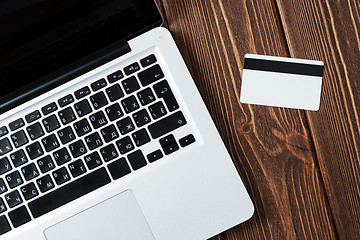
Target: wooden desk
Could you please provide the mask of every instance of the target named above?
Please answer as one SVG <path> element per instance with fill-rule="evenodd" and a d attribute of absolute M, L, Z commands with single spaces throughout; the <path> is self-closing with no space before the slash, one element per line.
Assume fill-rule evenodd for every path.
<path fill-rule="evenodd" d="M 165 26 L 171 31 L 187 65 L 244 182 L 254 202 L 256 211 L 250 220 L 219 235 L 215 239 L 360 239 L 360 233 L 360 87 L 360 4 L 358 0 L 238 0 L 157 0 L 165 19 Z M 244 53 L 251 53 L 322 60 L 325 64 L 320 111 L 314 112 L 241 104 L 239 100 Z"/>

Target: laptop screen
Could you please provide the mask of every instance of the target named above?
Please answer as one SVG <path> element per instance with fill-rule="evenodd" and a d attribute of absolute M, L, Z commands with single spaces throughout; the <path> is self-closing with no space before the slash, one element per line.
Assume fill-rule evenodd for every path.
<path fill-rule="evenodd" d="M 93 53 L 119 40 L 129 39 L 137 34 L 145 31 L 152 27 L 161 25 L 161 17 L 153 0 L 6 0 L 0 2 L 0 98 L 33 82 L 38 79 Z"/>

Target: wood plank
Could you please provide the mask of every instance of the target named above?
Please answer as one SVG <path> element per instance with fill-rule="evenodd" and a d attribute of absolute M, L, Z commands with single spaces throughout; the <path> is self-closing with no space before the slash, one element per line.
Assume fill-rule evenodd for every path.
<path fill-rule="evenodd" d="M 325 61 L 325 69 L 323 81 L 323 91 L 320 112 L 307 112 L 312 136 L 315 140 L 315 146 L 327 191 L 331 208 L 338 233 L 340 239 L 359 239 L 360 233 L 360 137 L 360 122 L 359 118 L 360 108 L 360 87 L 359 83 L 360 75 L 359 69 L 360 65 L 360 4 L 358 0 L 337 1 L 327 0 L 304 1 L 292 0 L 278 0 L 278 3 L 292 57 L 317 59 Z"/>
<path fill-rule="evenodd" d="M 247 1 L 216 0 L 200 1 L 180 0 L 176 1 L 162 0 L 169 28 L 175 39 L 215 123 L 255 204 L 256 212 L 250 220 L 222 234 L 224 239 L 303 239 L 310 238 L 335 239 L 336 237 L 311 138 L 303 111 L 240 104 L 239 97 L 244 53 L 254 53 L 284 56 L 288 56 L 288 51 L 282 30 L 275 3 L 271 0 Z"/>

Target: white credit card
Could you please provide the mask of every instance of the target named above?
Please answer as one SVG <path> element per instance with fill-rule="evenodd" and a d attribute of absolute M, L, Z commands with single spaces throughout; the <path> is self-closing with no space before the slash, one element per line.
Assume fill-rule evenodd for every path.
<path fill-rule="evenodd" d="M 322 79 L 324 64 L 322 61 L 318 61 L 280 57 L 266 56 L 262 55 L 246 54 L 245 59 L 241 90 L 241 95 L 240 100 L 242 103 L 291 108 L 319 111 L 321 93 Z"/>

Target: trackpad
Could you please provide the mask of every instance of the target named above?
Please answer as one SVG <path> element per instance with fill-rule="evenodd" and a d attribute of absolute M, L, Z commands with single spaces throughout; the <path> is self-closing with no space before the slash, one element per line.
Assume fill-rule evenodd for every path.
<path fill-rule="evenodd" d="M 47 240 L 97 240 L 101 239 L 112 240 L 145 240 L 143 239 L 155 240 L 146 220 L 131 190 L 127 190 L 119 194 L 94 206 L 75 215 L 48 228 L 43 231 Z"/>

